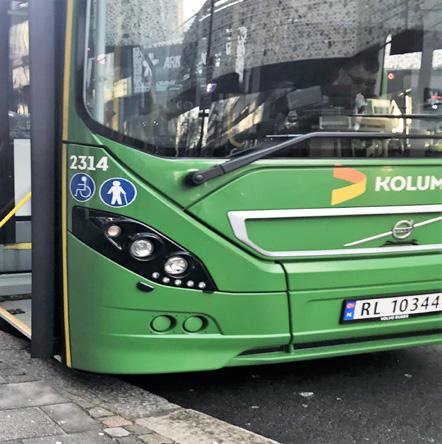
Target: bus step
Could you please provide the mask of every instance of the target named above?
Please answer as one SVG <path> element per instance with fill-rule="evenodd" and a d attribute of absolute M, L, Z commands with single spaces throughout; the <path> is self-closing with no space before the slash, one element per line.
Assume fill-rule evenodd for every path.
<path fill-rule="evenodd" d="M 30 339 L 31 339 L 31 323 L 32 305 L 30 297 L 29 299 L 16 300 L 12 300 L 0 302 L 0 318 L 4 320 L 14 328 Z"/>
<path fill-rule="evenodd" d="M 19 274 L 4 274 L 0 275 L 0 296 L 20 295 L 31 294 L 32 274 L 30 273 L 21 273 Z"/>

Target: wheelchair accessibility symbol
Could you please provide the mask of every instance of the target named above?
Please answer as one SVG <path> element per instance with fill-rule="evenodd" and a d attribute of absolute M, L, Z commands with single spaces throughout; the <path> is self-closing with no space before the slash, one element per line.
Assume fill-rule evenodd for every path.
<path fill-rule="evenodd" d="M 116 208 L 125 207 L 131 204 L 135 199 L 137 195 L 137 190 L 135 186 L 129 181 L 125 179 L 119 178 L 113 178 L 106 181 L 101 185 L 100 190 L 100 197 L 103 203 L 108 206 Z"/>
<path fill-rule="evenodd" d="M 86 202 L 90 200 L 94 196 L 96 187 L 93 179 L 89 175 L 82 173 L 76 173 L 71 179 L 70 186 L 70 190 L 72 197 L 76 200 L 80 202 Z"/>

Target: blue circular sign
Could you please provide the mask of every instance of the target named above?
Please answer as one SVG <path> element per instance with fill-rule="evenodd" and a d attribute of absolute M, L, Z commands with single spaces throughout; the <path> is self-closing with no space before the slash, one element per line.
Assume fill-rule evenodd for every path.
<path fill-rule="evenodd" d="M 121 178 L 111 178 L 106 181 L 101 185 L 100 190 L 100 197 L 103 203 L 111 207 L 118 208 L 125 207 L 131 204 L 136 198 L 137 194 L 137 190 L 134 184 L 128 180 Z"/>
<path fill-rule="evenodd" d="M 90 200 L 95 194 L 96 186 L 94 181 L 88 174 L 82 173 L 77 173 L 71 178 L 70 185 L 70 191 L 73 198 L 79 202 L 86 202 Z"/>

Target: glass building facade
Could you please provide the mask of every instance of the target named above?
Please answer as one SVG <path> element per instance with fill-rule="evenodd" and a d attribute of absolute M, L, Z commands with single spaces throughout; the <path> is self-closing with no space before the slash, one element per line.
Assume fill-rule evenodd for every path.
<path fill-rule="evenodd" d="M 30 289 L 31 251 L 31 167 L 30 98 L 29 42 L 28 1 L 0 1 L 0 84 L 0 296 L 29 293 Z"/>

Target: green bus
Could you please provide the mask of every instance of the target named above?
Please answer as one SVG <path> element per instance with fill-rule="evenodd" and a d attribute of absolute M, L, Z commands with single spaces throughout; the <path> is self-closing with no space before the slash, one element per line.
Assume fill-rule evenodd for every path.
<path fill-rule="evenodd" d="M 376 0 L 366 3 L 356 0 L 72 0 L 49 2 L 30 0 L 30 24 L 33 244 L 32 342 L 35 356 L 59 354 L 68 367 L 92 372 L 130 374 L 196 371 L 238 366 L 289 362 L 442 343 L 442 10 L 437 1 Z"/>

